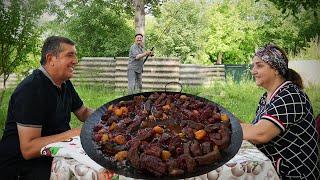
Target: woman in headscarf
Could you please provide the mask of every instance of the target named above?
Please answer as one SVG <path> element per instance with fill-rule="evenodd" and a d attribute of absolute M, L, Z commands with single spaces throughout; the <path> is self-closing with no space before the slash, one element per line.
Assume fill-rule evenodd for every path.
<path fill-rule="evenodd" d="M 241 123 L 243 131 L 243 139 L 251 142 L 257 146 L 273 163 L 276 170 L 282 179 L 304 179 L 308 180 L 319 179 L 320 174 L 319 170 L 318 145 L 318 136 L 311 103 L 307 95 L 302 91 L 303 85 L 301 76 L 296 72 L 288 67 L 288 59 L 284 51 L 276 45 L 270 44 L 256 51 L 252 61 L 253 65 L 251 72 L 255 79 L 256 84 L 266 90 L 261 98 L 256 112 L 256 116 L 251 124 L 245 123 Z"/>

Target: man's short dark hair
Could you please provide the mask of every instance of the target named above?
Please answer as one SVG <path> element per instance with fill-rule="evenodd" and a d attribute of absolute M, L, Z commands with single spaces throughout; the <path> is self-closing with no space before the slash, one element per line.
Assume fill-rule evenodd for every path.
<path fill-rule="evenodd" d="M 57 36 L 49 36 L 44 42 L 41 52 L 41 59 L 40 61 L 41 65 L 47 64 L 46 63 L 46 55 L 49 53 L 51 53 L 55 55 L 56 56 L 62 51 L 61 47 L 61 43 L 65 43 L 71 45 L 75 45 L 75 43 L 71 40 L 65 37 Z"/>
<path fill-rule="evenodd" d="M 135 35 L 135 37 L 139 36 L 139 35 L 143 37 L 144 36 L 140 33 L 138 33 Z"/>

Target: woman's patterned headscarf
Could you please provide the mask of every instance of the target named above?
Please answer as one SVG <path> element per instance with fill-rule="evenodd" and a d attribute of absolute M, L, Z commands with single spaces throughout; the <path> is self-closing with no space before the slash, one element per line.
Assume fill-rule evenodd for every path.
<path fill-rule="evenodd" d="M 276 46 L 272 44 L 270 44 L 258 50 L 254 55 L 260 58 L 265 62 L 269 64 L 272 68 L 276 69 L 283 77 L 285 76 L 288 70 L 288 60 L 285 54 Z"/>

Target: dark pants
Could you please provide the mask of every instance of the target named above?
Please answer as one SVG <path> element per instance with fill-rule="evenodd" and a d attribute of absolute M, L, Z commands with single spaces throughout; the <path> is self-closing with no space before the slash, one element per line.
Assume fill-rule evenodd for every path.
<path fill-rule="evenodd" d="M 6 138 L 2 138 L 0 142 L 0 179 L 3 180 L 46 180 L 50 178 L 51 166 L 53 158 L 51 157 L 41 157 L 29 160 L 24 160 L 20 152 L 18 136 L 7 136 Z"/>
<path fill-rule="evenodd" d="M 51 166 L 52 162 L 52 158 L 46 157 L 42 157 L 40 158 L 29 160 L 25 161 L 27 160 L 20 161 L 20 163 L 15 163 L 15 165 L 4 167 L 2 166 L 0 169 L 0 174 L 1 179 L 10 180 L 46 180 L 50 178 Z"/>
<path fill-rule="evenodd" d="M 138 73 L 133 70 L 129 69 L 127 73 L 128 77 L 128 94 L 132 94 L 141 92 L 142 88 L 142 73 Z"/>

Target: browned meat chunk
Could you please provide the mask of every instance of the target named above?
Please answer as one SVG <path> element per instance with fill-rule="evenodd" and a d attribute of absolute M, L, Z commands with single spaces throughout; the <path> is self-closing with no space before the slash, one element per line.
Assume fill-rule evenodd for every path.
<path fill-rule="evenodd" d="M 201 144 L 201 146 L 203 154 L 209 154 L 207 153 L 211 152 L 211 143 L 209 142 L 205 142 Z"/>
<path fill-rule="evenodd" d="M 202 155 L 202 151 L 199 143 L 197 140 L 194 140 L 191 144 L 190 149 L 191 152 L 194 158 L 196 156 L 200 156 Z"/>
<path fill-rule="evenodd" d="M 141 140 L 145 140 L 151 137 L 153 134 L 152 128 L 147 128 L 143 129 L 138 130 L 138 131 L 135 138 L 136 139 Z"/>
<path fill-rule="evenodd" d="M 195 157 L 195 159 L 199 164 L 200 165 L 207 165 L 215 162 L 216 161 L 220 160 L 222 158 L 218 148 L 218 146 L 215 146 L 213 151 L 205 155 L 201 156 Z"/>
<path fill-rule="evenodd" d="M 141 141 L 137 140 L 138 141 L 134 141 L 128 152 L 128 159 L 132 165 L 134 167 L 138 169 L 140 169 L 140 162 L 139 151 L 139 147 L 141 143 Z"/>
<path fill-rule="evenodd" d="M 225 149 L 229 146 L 230 140 L 230 130 L 223 125 L 220 125 L 219 128 L 220 128 L 218 132 L 219 133 L 213 133 L 209 134 L 210 140 L 214 142 L 217 145 L 219 145 L 221 150 L 224 149 Z"/>
<path fill-rule="evenodd" d="M 144 153 L 140 155 L 140 166 L 141 168 L 146 170 L 152 173 L 157 176 L 161 176 L 165 174 L 167 170 L 167 166 L 160 158 L 148 155 Z"/>
<path fill-rule="evenodd" d="M 180 169 L 184 169 L 188 171 L 186 172 L 192 173 L 190 172 L 194 172 L 196 167 L 196 163 L 195 159 L 188 155 L 184 155 L 186 154 L 179 156 L 177 160 L 178 162 L 178 166 L 179 164 Z"/>
<path fill-rule="evenodd" d="M 156 144 L 148 144 L 145 149 L 144 152 L 148 155 L 154 156 L 157 157 L 161 157 L 162 148 L 158 147 L 160 146 Z"/>

